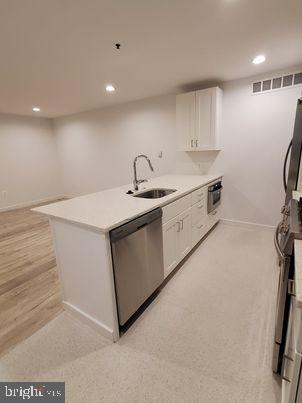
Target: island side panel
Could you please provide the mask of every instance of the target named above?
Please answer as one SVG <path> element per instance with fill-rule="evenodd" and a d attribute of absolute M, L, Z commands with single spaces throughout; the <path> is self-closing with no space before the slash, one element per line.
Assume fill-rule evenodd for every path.
<path fill-rule="evenodd" d="M 108 338 L 114 341 L 118 341 L 119 333 L 115 292 L 111 253 L 109 234 L 99 232 L 54 218 L 50 218 L 50 223 L 52 231 L 59 274 L 62 290 L 64 307 L 69 311 L 95 328 Z"/>

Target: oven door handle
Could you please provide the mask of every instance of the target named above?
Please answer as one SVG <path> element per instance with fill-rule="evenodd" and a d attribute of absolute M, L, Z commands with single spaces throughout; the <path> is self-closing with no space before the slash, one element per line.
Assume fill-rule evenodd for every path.
<path fill-rule="evenodd" d="M 208 192 L 211 193 L 216 192 L 223 189 L 223 188 L 222 184 L 219 188 L 213 189 L 209 189 Z"/>
<path fill-rule="evenodd" d="M 282 222 L 280 222 L 277 227 L 275 231 L 274 242 L 277 253 L 280 261 L 282 262 L 284 261 L 286 256 L 285 255 L 282 251 L 279 242 L 279 236 L 281 229 Z"/>

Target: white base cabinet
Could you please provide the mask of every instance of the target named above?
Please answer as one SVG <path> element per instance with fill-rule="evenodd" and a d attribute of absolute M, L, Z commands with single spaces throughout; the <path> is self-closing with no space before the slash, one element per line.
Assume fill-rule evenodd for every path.
<path fill-rule="evenodd" d="M 207 219 L 207 225 L 208 229 L 211 229 L 221 218 L 221 206 L 218 206 L 215 210 L 208 214 Z"/>
<path fill-rule="evenodd" d="M 164 276 L 167 277 L 177 265 L 179 260 L 178 242 L 177 242 L 179 223 L 178 217 L 174 218 L 167 223 L 163 225 L 163 238 L 164 260 Z"/>
<path fill-rule="evenodd" d="M 187 254 L 191 249 L 191 208 L 182 213 L 178 215 L 173 219 L 163 225 L 163 234 L 164 256 L 164 274 L 166 278 L 177 265 Z"/>
<path fill-rule="evenodd" d="M 178 233 L 178 249 L 180 253 L 180 261 L 190 252 L 192 243 L 191 238 L 191 208 L 182 213 L 179 217 L 180 221 L 180 229 Z"/>
<path fill-rule="evenodd" d="M 302 356 L 300 352 L 297 343 L 297 339 L 300 335 L 296 333 L 297 322 L 296 324 L 296 315 L 297 308 L 295 308 L 295 297 L 292 297 L 291 302 L 291 306 L 289 319 L 288 326 L 286 343 L 285 350 L 283 357 L 282 374 L 282 403 L 301 403 L 302 395 L 302 387 L 300 377 L 301 368 L 302 360 Z M 301 311 L 299 308 L 298 310 L 301 316 Z"/>
<path fill-rule="evenodd" d="M 221 211 L 219 207 L 209 214 L 207 214 L 207 191 L 208 186 L 204 186 L 188 195 L 168 205 L 163 207 L 163 242 L 164 264 L 164 274 L 165 279 L 191 250 L 221 218 Z"/>

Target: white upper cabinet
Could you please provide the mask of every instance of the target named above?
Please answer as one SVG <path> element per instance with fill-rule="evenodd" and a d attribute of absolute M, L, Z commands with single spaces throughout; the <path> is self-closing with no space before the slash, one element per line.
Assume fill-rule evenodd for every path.
<path fill-rule="evenodd" d="M 195 151 L 220 150 L 220 134 L 221 114 L 222 90 L 218 87 L 211 88 L 182 94 L 176 95 L 176 123 L 179 147 L 183 151 Z"/>
<path fill-rule="evenodd" d="M 176 96 L 176 124 L 179 135 L 178 139 L 180 144 L 180 148 L 184 150 L 186 149 L 190 149 L 194 147 L 195 129 L 195 121 L 196 111 L 195 113 L 196 99 L 195 92 L 190 92 L 182 94 Z"/>

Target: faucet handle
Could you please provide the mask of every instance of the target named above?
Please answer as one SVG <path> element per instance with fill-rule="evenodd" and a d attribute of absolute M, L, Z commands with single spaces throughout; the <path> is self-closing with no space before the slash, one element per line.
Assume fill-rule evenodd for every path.
<path fill-rule="evenodd" d="M 139 184 L 144 182 L 148 182 L 148 180 L 146 179 L 141 179 L 133 182 L 134 186 L 134 190 L 137 191 L 139 190 L 138 187 Z"/>
<path fill-rule="evenodd" d="M 148 182 L 148 180 L 146 179 L 139 179 L 141 180 L 137 180 L 137 185 L 142 184 L 140 183 Z"/>

